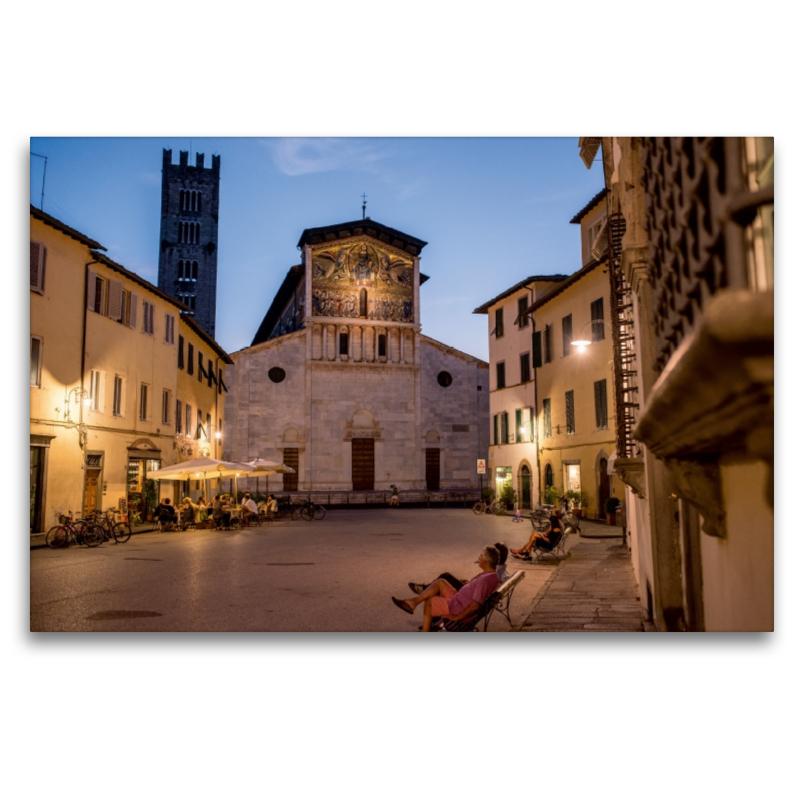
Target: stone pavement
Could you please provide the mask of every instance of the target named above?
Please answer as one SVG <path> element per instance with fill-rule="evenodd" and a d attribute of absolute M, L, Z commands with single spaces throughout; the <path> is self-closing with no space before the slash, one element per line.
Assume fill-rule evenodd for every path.
<path fill-rule="evenodd" d="M 648 629 L 639 599 L 629 551 L 622 543 L 621 530 L 583 520 L 581 538 L 572 536 L 567 556 L 549 578 L 525 614 L 524 621 L 514 627 L 514 631 L 531 632 L 563 631 L 567 632 L 582 631 L 634 632 Z"/>

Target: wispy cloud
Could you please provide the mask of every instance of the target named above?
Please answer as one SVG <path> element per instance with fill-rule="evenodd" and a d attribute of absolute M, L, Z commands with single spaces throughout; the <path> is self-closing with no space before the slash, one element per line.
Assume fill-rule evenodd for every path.
<path fill-rule="evenodd" d="M 262 144 L 270 150 L 276 167 L 284 174 L 292 176 L 341 170 L 355 170 L 374 173 L 378 171 L 379 163 L 390 156 L 389 150 L 378 141 L 373 140 L 338 138 L 287 138 L 274 140 L 262 140 Z"/>

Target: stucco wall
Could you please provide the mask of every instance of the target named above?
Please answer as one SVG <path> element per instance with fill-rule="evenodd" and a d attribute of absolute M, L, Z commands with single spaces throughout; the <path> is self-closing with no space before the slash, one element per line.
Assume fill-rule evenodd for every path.
<path fill-rule="evenodd" d="M 705 626 L 708 631 L 774 631 L 774 519 L 772 510 L 764 500 L 764 488 L 767 478 L 767 466 L 762 462 L 721 465 L 722 492 L 725 501 L 727 535 L 724 539 L 701 535 L 701 549 Z"/>

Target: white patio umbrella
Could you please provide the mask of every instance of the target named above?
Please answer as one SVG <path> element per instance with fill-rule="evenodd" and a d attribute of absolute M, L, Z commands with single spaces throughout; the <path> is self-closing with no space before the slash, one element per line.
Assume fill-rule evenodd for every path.
<path fill-rule="evenodd" d="M 269 488 L 268 475 L 278 473 L 295 473 L 294 469 L 284 464 L 266 459 L 259 458 L 255 458 L 243 462 L 252 468 L 251 474 L 267 476 L 267 492 Z"/>
<path fill-rule="evenodd" d="M 234 481 L 240 475 L 249 473 L 253 468 L 245 463 L 225 461 L 208 458 L 199 458 L 177 463 L 149 473 L 148 477 L 155 479 L 177 481 L 195 479 L 203 479 L 206 497 L 208 500 L 209 494 L 207 480 L 216 478 L 234 477 Z"/>

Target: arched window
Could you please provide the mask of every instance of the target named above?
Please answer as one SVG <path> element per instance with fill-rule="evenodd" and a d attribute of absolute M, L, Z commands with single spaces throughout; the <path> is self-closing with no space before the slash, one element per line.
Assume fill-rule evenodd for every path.
<path fill-rule="evenodd" d="M 191 279 L 196 281 L 197 280 L 198 272 L 198 262 L 193 260 L 192 265 Z"/>
<path fill-rule="evenodd" d="M 196 192 L 192 190 L 191 195 L 191 210 L 194 211 L 196 210 Z"/>
<path fill-rule="evenodd" d="M 184 277 L 184 263 L 181 259 L 178 263 L 178 279 L 183 281 Z"/>
<path fill-rule="evenodd" d="M 367 289 L 361 289 L 359 295 L 359 313 L 360 317 L 366 318 L 367 314 Z"/>
<path fill-rule="evenodd" d="M 198 212 L 202 211 L 201 205 L 202 195 L 202 194 L 199 190 L 197 193 L 197 210 Z"/>
<path fill-rule="evenodd" d="M 552 487 L 554 484 L 554 477 L 552 465 L 548 463 L 545 467 L 545 487 Z"/>
<path fill-rule="evenodd" d="M 180 190 L 179 195 L 179 207 L 180 211 L 184 211 L 184 197 L 185 193 L 184 190 Z"/>

